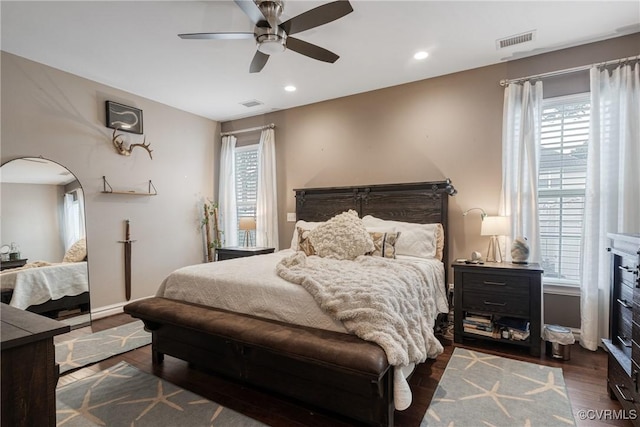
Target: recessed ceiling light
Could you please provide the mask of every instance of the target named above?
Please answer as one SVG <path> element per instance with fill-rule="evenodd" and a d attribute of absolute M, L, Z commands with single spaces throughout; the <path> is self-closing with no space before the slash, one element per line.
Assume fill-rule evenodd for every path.
<path fill-rule="evenodd" d="M 296 91 L 297 89 L 296 87 L 292 85 L 289 85 L 284 87 L 285 91 L 292 92 Z"/>
<path fill-rule="evenodd" d="M 420 51 L 413 55 L 416 60 L 421 60 L 427 58 L 429 54 L 425 51 Z"/>

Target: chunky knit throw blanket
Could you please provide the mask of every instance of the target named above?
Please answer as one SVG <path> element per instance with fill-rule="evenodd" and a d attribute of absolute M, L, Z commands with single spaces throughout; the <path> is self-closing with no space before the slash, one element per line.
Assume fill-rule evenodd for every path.
<path fill-rule="evenodd" d="M 301 285 L 309 292 L 325 311 L 342 322 L 348 331 L 365 340 L 375 342 L 383 348 L 391 365 L 404 366 L 425 361 L 427 357 L 434 358 L 444 350 L 434 335 L 433 328 L 437 310 L 434 296 L 436 271 L 428 266 L 407 261 L 368 256 L 360 256 L 353 261 L 328 259 L 315 256 L 307 257 L 302 251 L 282 260 L 276 267 L 277 274 L 285 280 Z"/>

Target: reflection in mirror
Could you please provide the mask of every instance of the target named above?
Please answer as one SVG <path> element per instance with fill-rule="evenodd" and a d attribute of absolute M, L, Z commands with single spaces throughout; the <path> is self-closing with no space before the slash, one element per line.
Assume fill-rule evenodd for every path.
<path fill-rule="evenodd" d="M 80 184 L 69 170 L 55 162 L 41 158 L 27 157 L 6 162 L 0 169 L 1 220 L 0 275 L 1 301 L 14 307 L 27 310 L 68 323 L 73 327 L 86 326 L 90 321 L 90 307 L 83 190 Z"/>

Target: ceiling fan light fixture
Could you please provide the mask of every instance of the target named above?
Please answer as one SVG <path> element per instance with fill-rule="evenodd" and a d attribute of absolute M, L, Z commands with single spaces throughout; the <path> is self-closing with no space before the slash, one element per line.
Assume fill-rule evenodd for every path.
<path fill-rule="evenodd" d="M 285 39 L 278 35 L 274 34 L 259 36 L 257 47 L 259 51 L 267 55 L 272 55 L 284 52 L 286 50 Z"/>
<path fill-rule="evenodd" d="M 224 32 L 192 33 L 178 34 L 181 39 L 197 39 L 230 40 L 255 38 L 256 44 L 256 51 L 249 67 L 249 73 L 258 73 L 264 68 L 270 56 L 283 52 L 288 49 L 304 56 L 327 63 L 335 63 L 339 56 L 332 52 L 314 44 L 289 36 L 290 35 L 313 29 L 341 18 L 354 11 L 348 0 L 338 0 L 323 4 L 282 22 L 280 18 L 284 8 L 284 0 L 233 0 L 236 4 L 255 25 L 253 32 Z"/>

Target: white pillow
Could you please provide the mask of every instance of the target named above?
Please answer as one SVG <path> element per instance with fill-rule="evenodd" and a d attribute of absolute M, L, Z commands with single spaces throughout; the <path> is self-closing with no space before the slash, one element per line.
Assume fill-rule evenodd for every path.
<path fill-rule="evenodd" d="M 86 240 L 83 238 L 74 243 L 67 251 L 64 256 L 62 262 L 78 262 L 82 261 L 86 258 L 87 254 L 86 247 Z"/>
<path fill-rule="evenodd" d="M 312 230 L 321 224 L 324 224 L 324 222 L 309 222 L 302 220 L 298 220 L 295 225 L 293 236 L 291 242 L 291 246 L 290 246 L 292 250 L 296 251 L 300 250 L 299 246 L 299 242 L 298 229 L 299 227 L 305 230 Z"/>
<path fill-rule="evenodd" d="M 376 227 L 392 228 L 396 231 L 401 233 L 395 246 L 396 250 L 396 255 L 405 255 L 423 258 L 436 258 L 441 260 L 444 241 L 444 237 L 442 225 L 438 223 L 432 224 L 421 224 L 387 220 L 381 219 L 368 215 L 362 218 L 364 225 L 370 229 Z"/>
<path fill-rule="evenodd" d="M 375 249 L 372 238 L 364 226 L 356 211 L 350 210 L 333 217 L 325 223 L 317 226 L 309 234 L 309 238 L 317 254 L 321 257 L 343 260 L 352 260 Z"/>

